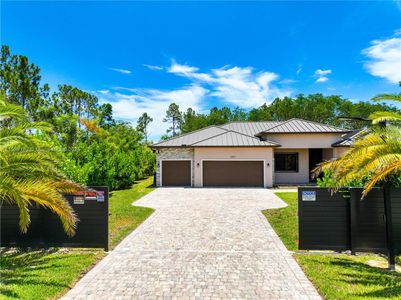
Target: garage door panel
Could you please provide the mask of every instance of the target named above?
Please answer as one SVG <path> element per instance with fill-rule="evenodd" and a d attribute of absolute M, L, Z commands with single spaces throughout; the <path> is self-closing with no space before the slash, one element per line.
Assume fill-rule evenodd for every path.
<path fill-rule="evenodd" d="M 162 186 L 191 186 L 191 161 L 183 160 L 170 160 L 166 161 L 162 161 Z"/>
<path fill-rule="evenodd" d="M 227 186 L 250 187 L 264 187 L 263 165 L 263 161 L 203 161 L 203 186 Z"/>

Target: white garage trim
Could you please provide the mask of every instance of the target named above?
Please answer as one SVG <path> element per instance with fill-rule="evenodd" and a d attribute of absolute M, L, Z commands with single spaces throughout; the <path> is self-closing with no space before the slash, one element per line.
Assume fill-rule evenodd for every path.
<path fill-rule="evenodd" d="M 218 159 L 220 158 L 216 158 L 210 159 L 212 158 L 209 158 L 205 159 L 201 159 L 201 182 L 201 187 L 203 187 L 203 161 L 259 161 L 263 162 L 263 185 L 265 188 L 267 187 L 265 181 L 266 164 L 266 160 L 264 159 L 256 159 L 258 158 L 248 159 L 234 158 L 230 159 L 224 158 Z"/>
<path fill-rule="evenodd" d="M 176 158 L 178 159 L 173 158 L 171 159 L 161 159 L 159 160 L 160 166 L 160 187 L 162 187 L 163 186 L 162 181 L 163 183 L 162 178 L 163 173 L 162 169 L 163 161 L 190 161 L 190 168 L 191 176 L 190 174 L 191 188 L 193 185 L 193 160 L 191 159 L 184 159 Z"/>

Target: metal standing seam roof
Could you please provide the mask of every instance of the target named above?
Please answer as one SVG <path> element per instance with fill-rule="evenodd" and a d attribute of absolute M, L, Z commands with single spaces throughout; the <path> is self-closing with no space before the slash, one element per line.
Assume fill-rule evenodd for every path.
<path fill-rule="evenodd" d="M 299 119 L 291 119 L 284 122 L 271 121 L 263 122 L 235 122 L 217 126 L 214 125 L 163 141 L 152 145 L 153 148 L 164 147 L 202 147 L 225 146 L 240 146 L 244 147 L 251 146 L 264 146 L 271 147 L 280 145 L 273 141 L 269 140 L 260 140 L 259 137 L 270 133 L 326 133 L 330 132 L 339 133 L 346 133 L 351 131 L 327 125 Z"/>
<path fill-rule="evenodd" d="M 226 130 L 215 126 L 210 126 L 189 133 L 174 137 L 169 139 L 152 145 L 154 147 L 172 147 L 189 146 L 195 143 L 215 136 L 227 132 Z"/>
<path fill-rule="evenodd" d="M 276 143 L 271 141 L 263 141 L 257 138 L 240 133 L 232 131 L 228 131 L 218 135 L 195 143 L 190 146 L 199 147 L 201 146 L 206 147 L 230 146 L 280 146 Z"/>
<path fill-rule="evenodd" d="M 351 131 L 345 129 L 323 124 L 305 120 L 299 119 L 291 119 L 275 126 L 260 132 L 256 135 L 259 136 L 264 134 L 277 133 L 345 133 Z"/>
<path fill-rule="evenodd" d="M 280 145 L 272 141 L 263 141 L 256 137 L 242 133 L 216 126 L 210 126 L 205 128 L 164 141 L 152 145 L 152 147 L 200 147 L 227 146 L 278 146 Z"/>
<path fill-rule="evenodd" d="M 355 130 L 353 131 L 343 135 L 341 140 L 337 142 L 332 144 L 333 147 L 350 147 L 355 141 L 356 140 L 362 137 L 368 133 L 368 130 L 364 129 L 360 130 Z"/>
<path fill-rule="evenodd" d="M 259 121 L 257 122 L 234 122 L 222 125 L 219 127 L 226 129 L 231 130 L 242 133 L 247 135 L 254 136 L 258 133 L 269 129 L 278 125 L 282 123 L 283 122 L 273 121 Z"/>

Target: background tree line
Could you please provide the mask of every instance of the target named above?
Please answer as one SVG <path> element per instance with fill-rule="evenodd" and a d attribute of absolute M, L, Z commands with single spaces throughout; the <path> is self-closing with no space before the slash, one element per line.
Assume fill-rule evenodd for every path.
<path fill-rule="evenodd" d="M 180 133 L 186 133 L 212 125 L 219 125 L 236 121 L 283 121 L 293 118 L 300 118 L 345 128 L 358 129 L 366 126 L 366 122 L 362 121 L 348 121 L 337 118 L 342 116 L 368 118 L 373 113 L 377 111 L 392 112 L 400 112 L 396 107 L 387 105 L 382 103 L 354 102 L 337 95 L 328 96 L 319 93 L 307 95 L 300 94 L 292 98 L 291 97 L 277 98 L 270 104 L 263 104 L 262 106 L 247 111 L 239 107 L 232 109 L 228 107 L 218 108 L 213 106 L 208 113 L 198 113 L 191 108 L 182 112 L 177 104 L 172 103 L 167 111 L 166 118 L 163 120 L 170 123 L 170 127 L 162 138 L 165 139 Z"/>
<path fill-rule="evenodd" d="M 139 119 L 135 129 L 130 123 L 114 120 L 111 103 L 100 104 L 96 96 L 71 85 L 60 84 L 56 91 L 51 91 L 48 85 L 41 83 L 40 68 L 28 60 L 25 56 L 12 54 L 8 46 L 2 46 L 0 61 L 0 91 L 10 103 L 20 105 L 32 121 L 44 121 L 51 124 L 52 132 L 35 132 L 39 138 L 50 144 L 55 150 L 62 152 L 61 168 L 70 179 L 76 182 L 88 185 L 108 185 L 112 190 L 127 187 L 137 179 L 152 174 L 154 170 L 154 155 L 148 146 L 148 126 L 154 120 L 145 112 Z M 226 107 L 212 107 L 208 113 L 200 113 L 190 108 L 183 112 L 176 103 L 171 103 L 166 113 L 165 122 L 169 123 L 169 127 L 162 139 L 200 129 L 212 125 L 219 125 L 235 121 L 283 121 L 295 117 L 337 126 L 357 129 L 367 125 L 363 122 L 350 122 L 338 119 L 339 116 L 354 116 L 366 118 L 376 111 L 399 112 L 396 108 L 385 104 L 362 102 L 355 103 L 338 95 L 328 96 L 317 94 L 305 95 L 301 94 L 294 97 L 276 98 L 273 102 L 250 110 Z"/>
<path fill-rule="evenodd" d="M 33 122 L 38 121 L 45 122 L 51 126 L 51 131 L 34 130 L 29 133 L 60 154 L 58 161 L 59 167 L 70 180 L 86 185 L 105 185 L 113 189 L 118 189 L 128 187 L 136 180 L 152 174 L 154 170 L 154 155 L 147 143 L 147 128 L 152 119 L 146 114 L 139 120 L 137 128 L 128 123 L 114 120 L 111 104 L 100 104 L 97 97 L 76 87 L 65 84 L 60 84 L 56 91 L 51 91 L 48 85 L 41 83 L 40 68 L 29 61 L 26 56 L 12 54 L 8 46 L 2 46 L 0 61 L 0 92 L 7 102 L 22 107 L 28 118 Z"/>

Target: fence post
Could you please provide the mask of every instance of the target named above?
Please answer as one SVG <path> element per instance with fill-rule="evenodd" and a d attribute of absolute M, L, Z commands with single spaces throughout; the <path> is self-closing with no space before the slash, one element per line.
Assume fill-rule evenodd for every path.
<path fill-rule="evenodd" d="M 349 193 L 350 221 L 350 246 L 351 254 L 354 255 L 356 254 L 356 248 L 357 242 L 356 244 L 357 234 L 357 221 L 358 209 L 357 205 L 360 203 L 356 202 L 360 199 L 356 196 L 356 191 L 349 188 L 348 189 Z"/>
<path fill-rule="evenodd" d="M 388 258 L 389 270 L 391 271 L 395 271 L 395 259 L 394 248 L 392 227 L 392 218 L 391 197 L 391 193 L 389 184 L 386 182 L 384 185 L 383 189 L 384 197 L 385 223 L 386 227 L 386 242 L 388 254 Z"/>
<path fill-rule="evenodd" d="M 105 206 L 106 206 L 105 209 L 106 210 L 105 215 L 107 222 L 106 220 L 105 245 L 104 249 L 106 253 L 107 252 L 109 251 L 109 242 L 110 244 L 109 237 L 109 188 L 107 185 L 104 190 L 105 196 L 104 194 Z"/>

